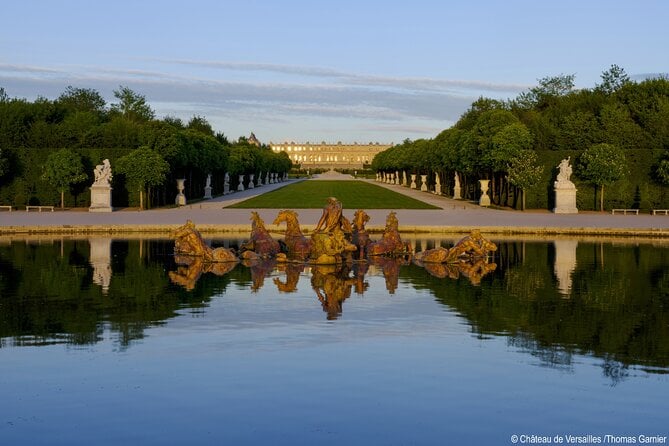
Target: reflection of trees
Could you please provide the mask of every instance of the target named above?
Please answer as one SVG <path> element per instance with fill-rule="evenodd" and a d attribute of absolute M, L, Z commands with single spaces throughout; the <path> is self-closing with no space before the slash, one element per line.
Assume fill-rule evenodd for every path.
<path fill-rule="evenodd" d="M 625 377 L 611 366 L 612 361 L 621 364 L 645 364 L 662 367 L 669 366 L 669 277 L 657 271 L 669 271 L 669 250 L 656 248 L 650 245 L 641 245 L 633 249 L 605 243 L 579 243 L 570 300 L 565 300 L 557 288 L 554 275 L 552 246 L 544 243 L 501 243 L 495 261 L 504 266 L 487 276 L 480 287 L 475 288 L 465 281 L 440 280 L 414 267 L 402 269 L 403 276 L 408 275 L 416 287 L 430 289 L 439 300 L 467 318 L 479 334 L 507 334 L 513 344 L 521 343 L 545 363 L 553 366 L 564 367 L 574 353 L 589 353 L 605 359 L 607 376 Z M 529 336 L 536 346 L 526 340 Z"/>
<path fill-rule="evenodd" d="M 569 369 L 574 354 L 587 353 L 602 358 L 605 374 L 613 379 L 625 379 L 627 365 L 638 364 L 650 370 L 669 366 L 669 250 L 643 244 L 633 248 L 605 243 L 579 243 L 570 299 L 564 299 L 557 288 L 552 244 L 537 242 L 501 242 L 494 259 L 500 268 L 485 275 L 479 287 L 466 280 L 441 279 L 414 265 L 400 265 L 393 259 L 379 258 L 384 275 L 388 291 L 396 290 L 400 278 L 418 289 L 429 289 L 437 299 L 465 317 L 479 335 L 503 334 L 509 336 L 509 343 L 531 353 L 546 365 Z M 105 296 L 99 286 L 92 284 L 93 270 L 87 258 L 89 249 L 87 241 L 57 240 L 49 243 L 17 242 L 0 246 L 0 338 L 18 345 L 58 342 L 77 344 L 91 344 L 100 341 L 107 326 L 122 346 L 142 337 L 146 329 L 172 318 L 182 308 L 197 309 L 206 307 L 212 297 L 225 291 L 231 282 L 240 289 L 258 289 L 277 266 L 272 262 L 259 262 L 237 267 L 222 275 L 208 273 L 204 265 L 182 265 L 185 269 L 177 270 L 172 253 L 173 243 L 168 241 L 114 241 L 111 246 L 113 279 Z M 330 320 L 342 315 L 342 305 L 352 292 L 363 294 L 369 285 L 365 280 L 369 263 L 356 263 L 350 268 L 312 268 L 311 284 Z M 304 265 L 286 264 L 274 282 L 280 291 L 296 290 Z M 167 278 L 167 270 L 180 274 L 186 288 L 171 283 Z"/>
<path fill-rule="evenodd" d="M 66 240 L 39 244 L 35 242 L 12 242 L 10 246 L 0 247 L 0 275 L 3 293 L 0 297 L 0 337 L 19 345 L 50 343 L 92 344 L 102 339 L 104 324 L 117 334 L 119 343 L 126 347 L 132 340 L 142 338 L 146 328 L 173 317 L 178 309 L 184 306 L 196 307 L 205 305 L 214 293 L 226 288 L 228 278 L 204 275 L 191 292 L 172 286 L 166 279 L 165 270 L 172 269 L 171 245 L 160 241 L 115 241 L 112 245 L 112 269 L 114 277 L 105 296 L 101 287 L 93 284 L 93 268 L 88 261 L 89 246 L 86 240 Z M 5 280 L 10 273 L 12 280 Z"/>

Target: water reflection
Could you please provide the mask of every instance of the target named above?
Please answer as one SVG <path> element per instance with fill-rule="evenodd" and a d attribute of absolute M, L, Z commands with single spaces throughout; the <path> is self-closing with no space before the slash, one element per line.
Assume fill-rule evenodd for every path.
<path fill-rule="evenodd" d="M 572 274 L 576 267 L 576 252 L 578 245 L 578 240 L 557 240 L 553 242 L 555 250 L 554 270 L 557 281 L 558 290 L 563 295 L 568 298 L 570 294 L 572 286 Z"/>
<path fill-rule="evenodd" d="M 366 305 L 388 305 L 388 295 L 396 295 L 392 302 L 401 302 L 404 296 L 424 289 L 443 308 L 462 316 L 474 334 L 482 338 L 504 336 L 511 347 L 527 352 L 546 366 L 569 369 L 575 354 L 587 354 L 603 358 L 607 376 L 623 378 L 631 364 L 653 373 L 665 373 L 669 364 L 669 245 L 653 241 L 628 243 L 592 240 L 494 240 L 499 246 L 493 262 L 469 265 L 425 265 L 421 268 L 406 261 L 382 258 L 340 266 L 316 267 L 296 263 L 278 264 L 272 260 L 237 263 L 204 264 L 197 258 L 172 256 L 173 241 L 167 240 L 89 239 L 23 239 L 0 242 L 0 347 L 62 343 L 81 345 L 98 343 L 109 332 L 123 348 L 144 336 L 147 328 L 166 323 L 186 309 L 190 312 L 205 312 L 214 298 L 243 299 L 249 291 L 308 298 L 308 303 L 322 307 L 321 319 L 334 320 L 346 317 L 352 295 L 370 295 Z M 419 241 L 426 249 L 450 244 L 459 238 Z M 214 239 L 212 245 L 235 247 L 236 240 Z"/>

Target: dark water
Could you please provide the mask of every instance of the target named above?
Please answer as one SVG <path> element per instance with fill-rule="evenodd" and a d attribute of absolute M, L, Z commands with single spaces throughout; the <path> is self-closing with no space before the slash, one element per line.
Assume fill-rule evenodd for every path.
<path fill-rule="evenodd" d="M 261 264 L 220 266 L 217 271 L 176 265 L 169 240 L 24 240 L 0 242 L 0 445 L 159 444 L 512 444 L 512 435 L 518 435 L 519 444 L 530 444 L 533 434 L 569 444 L 569 435 L 582 436 L 591 443 L 620 444 L 620 437 L 633 437 L 636 444 L 669 437 L 669 245 L 658 242 L 497 240 L 496 268 L 479 277 L 475 272 L 442 269 L 385 261 L 339 269 Z M 449 245 L 449 241 L 417 240 L 418 245 Z M 216 245 L 234 245 L 236 240 L 213 240 Z"/>

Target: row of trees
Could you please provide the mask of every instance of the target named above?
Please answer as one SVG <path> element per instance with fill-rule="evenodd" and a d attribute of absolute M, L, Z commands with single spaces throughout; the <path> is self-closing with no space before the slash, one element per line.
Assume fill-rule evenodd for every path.
<path fill-rule="evenodd" d="M 43 174 L 40 179 L 52 185 L 60 191 L 60 203 L 64 206 L 65 192 L 81 183 L 89 183 L 92 179 L 91 165 L 98 164 L 115 149 L 131 149 L 130 153 L 116 160 L 113 165 L 115 181 L 136 193 L 143 208 L 145 191 L 150 205 L 168 204 L 173 200 L 174 178 L 187 178 L 188 196 L 196 197 L 203 193 L 203 188 L 207 174 L 212 174 L 214 193 L 222 191 L 224 173 L 229 172 L 234 180 L 241 174 L 257 174 L 268 171 L 284 173 L 290 170 L 291 162 L 285 154 L 272 152 L 267 146 L 253 144 L 243 137 L 232 143 L 222 133 L 216 133 L 206 119 L 196 115 L 185 125 L 180 119 L 169 117 L 157 120 L 145 97 L 122 85 L 113 95 L 119 101 L 108 106 L 98 91 L 90 89 L 69 87 L 54 101 L 43 98 L 30 102 L 24 99 L 10 99 L 0 87 L 0 187 L 10 187 L 18 180 L 26 180 L 16 154 L 22 151 L 43 151 Z M 89 149 L 96 149 L 97 159 L 85 159 Z M 22 187 L 32 188 L 25 181 L 17 181 Z M 30 195 L 29 191 L 15 195 L 22 197 Z M 134 197 L 128 201 L 136 202 Z"/>
<path fill-rule="evenodd" d="M 371 164 L 375 170 L 388 172 L 403 170 L 418 174 L 435 173 L 443 178 L 441 183 L 452 184 L 453 173 L 458 172 L 468 198 L 476 198 L 478 179 L 491 179 L 493 203 L 516 208 L 521 191 L 533 190 L 537 193 L 547 193 L 549 186 L 538 182 L 545 181 L 545 160 L 551 152 L 578 152 L 575 172 L 579 179 L 596 185 L 600 192 L 600 209 L 604 206 L 603 192 L 605 187 L 624 177 L 628 171 L 626 155 L 632 153 L 653 156 L 661 149 L 665 154 L 655 161 L 653 180 L 669 185 L 669 80 L 661 77 L 637 83 L 630 80 L 623 70 L 615 65 L 602 74 L 602 83 L 591 89 L 574 90 L 574 75 L 562 75 L 539 80 L 539 85 L 509 101 L 501 101 L 485 98 L 479 98 L 454 126 L 443 131 L 433 139 L 407 140 L 377 155 Z M 639 178 L 649 182 L 652 178 Z"/>

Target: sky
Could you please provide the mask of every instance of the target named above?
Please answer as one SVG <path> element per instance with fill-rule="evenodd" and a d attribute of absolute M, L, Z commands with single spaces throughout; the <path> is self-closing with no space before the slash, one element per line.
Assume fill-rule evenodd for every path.
<path fill-rule="evenodd" d="M 186 122 L 193 116 L 204 116 L 215 130 L 233 139 L 253 133 L 263 142 L 360 142 L 398 143 L 405 139 L 431 138 L 455 123 L 479 96 L 507 100 L 536 85 L 539 78 L 574 73 L 577 88 L 591 88 L 601 81 L 600 75 L 616 63 L 634 79 L 669 71 L 669 4 L 666 0 L 458 1 L 399 0 L 261 1 L 190 0 L 186 1 L 116 0 L 107 2 L 86 0 L 6 0 L 0 30 L 0 85 L 10 97 L 56 99 L 68 86 L 97 89 L 110 104 L 116 102 L 113 92 L 123 85 L 144 96 L 159 118 L 172 115 Z"/>

